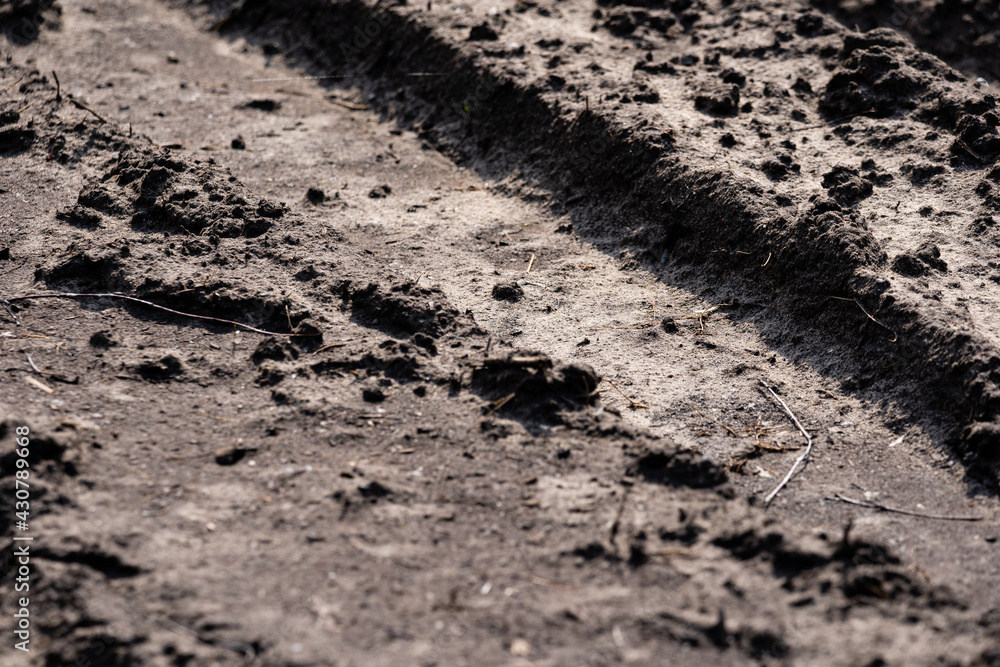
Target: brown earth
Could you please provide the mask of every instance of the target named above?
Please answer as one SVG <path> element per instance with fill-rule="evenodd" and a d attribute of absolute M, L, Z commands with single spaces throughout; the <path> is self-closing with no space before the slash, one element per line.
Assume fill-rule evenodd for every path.
<path fill-rule="evenodd" d="M 997 664 L 997 381 L 996 157 L 1000 152 L 994 94 L 886 29 L 859 35 L 799 2 L 524 2 L 370 6 L 359 2 L 87 3 L 0 2 L 0 26 L 12 45 L 0 74 L 0 292 L 11 312 L 1 312 L 3 540 L 14 534 L 14 428 L 28 425 L 31 434 L 32 654 L 3 647 L 0 664 L 360 664 Z M 766 508 L 763 501 L 801 453 L 804 439 L 761 383 L 775 388 L 815 441 L 808 463 Z M 4 545 L 3 617 L 15 613 L 11 546 Z M 882 512 L 836 501 L 837 495 L 913 513 Z M 23 299 L 19 297 L 96 292 L 104 297 Z"/>

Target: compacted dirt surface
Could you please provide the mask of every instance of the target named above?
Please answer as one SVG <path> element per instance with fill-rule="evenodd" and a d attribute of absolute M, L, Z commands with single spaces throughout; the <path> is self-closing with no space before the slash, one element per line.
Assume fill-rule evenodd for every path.
<path fill-rule="evenodd" d="M 2 665 L 1000 665 L 1000 314 L 1000 115 L 996 94 L 996 10 L 987 2 L 894 2 L 528 0 L 370 4 L 360 1 L 15 1 L 0 8 L 0 436 Z"/>

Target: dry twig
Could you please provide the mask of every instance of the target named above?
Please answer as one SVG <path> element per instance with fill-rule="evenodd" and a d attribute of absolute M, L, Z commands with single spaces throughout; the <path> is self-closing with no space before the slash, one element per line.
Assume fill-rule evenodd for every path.
<path fill-rule="evenodd" d="M 876 503 L 856 500 L 849 498 L 837 493 L 832 499 L 853 505 L 875 509 L 882 511 L 929 519 L 956 521 L 966 521 L 971 522 L 982 521 L 986 517 L 980 516 L 944 515 L 919 512 L 887 506 L 881 503 Z"/>
<path fill-rule="evenodd" d="M 811 437 L 794 414 L 786 404 L 774 391 L 771 387 L 761 380 L 761 383 L 771 395 L 781 406 L 791 419 L 796 426 L 806 439 L 807 445 L 805 450 L 796 460 L 791 468 L 783 479 L 771 492 L 764 500 L 764 505 L 767 506 L 787 483 L 791 478 L 797 469 L 810 455 L 813 443 Z"/>
<path fill-rule="evenodd" d="M 733 437 L 740 438 L 739 434 L 730 427 L 718 420 L 711 416 L 704 413 L 698 408 L 696 406 L 695 411 L 704 418 L 708 419 L 713 422 L 717 425 L 720 426 L 730 433 Z"/>
<path fill-rule="evenodd" d="M 516 393 L 510 393 L 510 394 L 497 400 L 492 403 L 491 408 L 484 416 L 484 418 L 489 418 L 515 397 Z"/>
<path fill-rule="evenodd" d="M 888 342 L 897 342 L 898 337 L 895 331 L 889 327 L 883 324 L 873 317 L 861 304 L 857 299 L 832 296 L 830 298 L 835 300 L 846 301 L 855 303 L 870 320 L 879 326 L 893 334 L 893 338 Z"/>
<path fill-rule="evenodd" d="M 126 295 L 114 293 L 73 293 L 66 292 L 62 293 L 24 295 L 4 298 L 0 300 L 7 303 L 35 299 L 60 298 L 108 298 L 119 299 L 137 303 L 175 315 L 223 324 L 227 324 L 257 333 L 265 335 L 285 337 L 314 336 L 322 334 L 303 334 L 274 332 L 260 329 L 231 320 L 182 312 L 155 303 L 150 301 Z"/>
<path fill-rule="evenodd" d="M 601 382 L 606 382 L 612 386 L 619 394 L 629 402 L 629 407 L 634 409 L 635 408 L 644 408 L 648 409 L 650 406 L 643 404 L 634 401 L 622 392 L 610 379 L 604 378 Z"/>
<path fill-rule="evenodd" d="M 363 105 L 346 102 L 334 98 L 330 98 L 330 101 L 335 104 L 344 108 L 354 111 L 361 111 L 369 109 L 366 105 Z"/>
<path fill-rule="evenodd" d="M 72 97 L 68 97 L 71 103 L 78 108 L 91 114 L 103 123 L 107 124 L 107 120 L 102 117 L 98 113 L 88 106 Z"/>

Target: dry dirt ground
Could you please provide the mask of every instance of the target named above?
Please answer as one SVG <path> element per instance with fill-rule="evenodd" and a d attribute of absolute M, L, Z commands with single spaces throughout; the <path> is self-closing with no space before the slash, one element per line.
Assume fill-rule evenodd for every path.
<path fill-rule="evenodd" d="M 1000 227 L 1000 112 L 994 87 L 996 18 L 988 3 L 591 0 L 369 4 L 360 0 L 205 2 L 0 0 L 0 273 L 1 665 L 1000 665 L 1000 503 L 997 496 L 1000 453 Z M 29 530 L 18 529 L 18 427 L 29 431 Z M 14 536 L 30 536 L 29 593 L 18 593 Z M 15 649 L 20 596 L 30 597 L 30 654 Z M 766 499 L 806 449 L 793 415 L 813 442 L 806 462 L 769 504 Z"/>

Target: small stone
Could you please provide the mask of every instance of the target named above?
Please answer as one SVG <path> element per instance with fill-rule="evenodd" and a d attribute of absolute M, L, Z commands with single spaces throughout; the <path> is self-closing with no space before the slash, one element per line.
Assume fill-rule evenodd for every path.
<path fill-rule="evenodd" d="M 246 145 L 245 141 L 240 135 L 232 140 L 231 144 L 231 148 L 235 150 L 246 150 Z"/>
<path fill-rule="evenodd" d="M 519 638 L 512 641 L 510 646 L 509 651 L 512 656 L 525 657 L 531 653 L 531 648 L 529 643 L 523 639 Z"/>
<path fill-rule="evenodd" d="M 306 200 L 313 204 L 321 204 L 326 201 L 327 197 L 323 190 L 316 188 L 311 188 L 307 189 Z"/>

